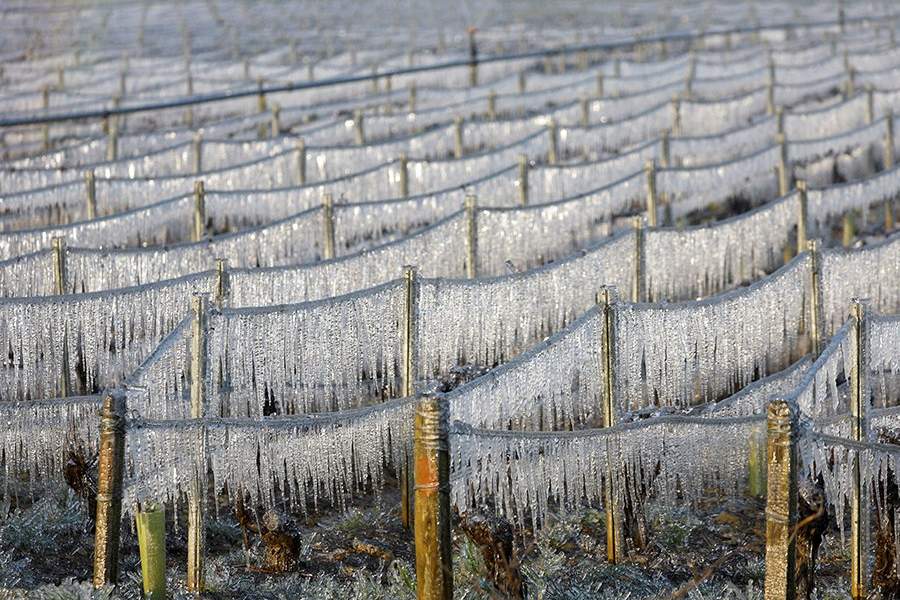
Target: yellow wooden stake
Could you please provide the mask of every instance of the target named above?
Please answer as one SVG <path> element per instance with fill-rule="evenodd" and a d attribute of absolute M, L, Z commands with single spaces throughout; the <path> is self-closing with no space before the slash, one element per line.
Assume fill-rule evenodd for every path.
<path fill-rule="evenodd" d="M 796 586 L 796 531 L 798 510 L 798 486 L 797 482 L 798 460 L 796 421 L 797 417 L 791 406 L 783 400 L 774 400 L 769 404 L 767 414 L 767 466 L 766 549 L 765 600 L 793 600 Z"/>
<path fill-rule="evenodd" d="M 92 581 L 95 588 L 117 584 L 121 517 L 121 508 L 124 472 L 125 426 L 125 401 L 123 396 L 118 394 L 109 394 L 104 398 L 100 412 L 100 433 L 98 467 L 98 479 L 95 530 L 95 543 Z"/>

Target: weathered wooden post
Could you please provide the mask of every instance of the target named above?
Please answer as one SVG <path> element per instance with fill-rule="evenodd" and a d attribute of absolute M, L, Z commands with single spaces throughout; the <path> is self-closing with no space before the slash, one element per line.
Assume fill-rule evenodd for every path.
<path fill-rule="evenodd" d="M 672 120 L 672 125 L 671 130 L 676 135 L 682 135 L 683 133 L 682 129 L 681 108 L 681 99 L 676 93 L 671 100 Z"/>
<path fill-rule="evenodd" d="M 365 141 L 364 124 L 363 119 L 364 119 L 362 111 L 359 109 L 355 109 L 353 115 L 353 121 L 356 145 L 364 145 Z"/>
<path fill-rule="evenodd" d="M 868 370 L 866 353 L 868 345 L 867 338 L 866 307 L 864 303 L 857 299 L 853 299 L 850 310 L 851 322 L 851 365 L 849 374 L 851 426 L 850 437 L 854 441 L 863 443 L 867 441 L 867 413 L 869 400 L 867 382 Z M 850 505 L 850 555 L 851 571 L 850 576 L 851 598 L 855 600 L 864 600 L 867 596 L 868 579 L 867 566 L 868 511 L 866 487 L 862 479 L 860 458 L 858 448 L 852 455 L 852 479 Z"/>
<path fill-rule="evenodd" d="M 100 411 L 100 430 L 98 468 L 98 480 L 96 504 L 95 541 L 93 569 L 93 584 L 95 588 L 117 584 L 123 483 L 124 476 L 125 418 L 126 411 L 124 395 L 114 392 L 105 396 Z"/>
<path fill-rule="evenodd" d="M 206 235 L 205 187 L 203 180 L 195 181 L 194 190 L 193 220 L 192 235 L 192 241 L 197 242 L 203 240 Z"/>
<path fill-rule="evenodd" d="M 384 114 L 389 115 L 393 114 L 392 91 L 392 76 L 389 74 L 385 74 L 385 102 L 383 106 L 383 110 Z"/>
<path fill-rule="evenodd" d="M 322 209 L 323 221 L 323 259 L 331 259 L 335 258 L 335 234 L 334 203 L 333 194 L 327 191 L 323 197 Z"/>
<path fill-rule="evenodd" d="M 118 117 L 115 115 L 110 115 L 108 122 L 108 131 L 106 153 L 106 157 L 107 161 L 115 161 L 118 157 Z"/>
<path fill-rule="evenodd" d="M 417 101 L 417 91 L 416 82 L 411 82 L 408 88 L 408 112 L 413 113 L 416 111 Z"/>
<path fill-rule="evenodd" d="M 693 81 L 695 77 L 696 71 L 696 55 L 692 54 L 690 59 L 688 72 L 686 77 L 684 86 L 685 98 L 690 99 L 693 94 L 692 89 L 693 85 Z"/>
<path fill-rule="evenodd" d="M 822 306 L 820 260 L 820 252 L 821 246 L 819 240 L 808 240 L 807 249 L 810 255 L 810 293 L 812 297 L 808 299 L 809 305 L 809 325 L 808 330 L 811 350 L 814 356 L 818 356 L 821 351 L 822 337 L 821 321 L 822 317 Z"/>
<path fill-rule="evenodd" d="M 417 267 L 413 266 L 403 266 L 404 295 L 404 317 L 402 327 L 402 380 L 401 397 L 410 397 L 415 395 L 416 363 L 416 354 L 418 279 Z M 399 475 L 401 503 L 400 511 L 402 524 L 408 529 L 412 524 L 412 488 L 410 484 L 412 480 L 412 472 L 408 456 L 406 456 Z"/>
<path fill-rule="evenodd" d="M 478 54 L 475 36 L 476 30 L 474 27 L 469 27 L 468 32 L 469 58 L 469 86 L 474 87 L 478 85 Z"/>
<path fill-rule="evenodd" d="M 88 219 L 93 219 L 97 217 L 96 200 L 96 182 L 94 170 L 90 169 L 84 172 L 86 199 L 86 213 Z"/>
<path fill-rule="evenodd" d="M 640 216 L 634 216 L 632 222 L 635 235 L 635 244 L 634 267 L 632 286 L 632 302 L 637 303 L 644 301 L 645 291 L 645 245 L 644 218 Z"/>
<path fill-rule="evenodd" d="M 185 124 L 188 128 L 192 128 L 194 123 L 193 114 L 193 105 L 188 105 L 185 109 Z M 190 97 L 194 95 L 193 80 L 192 74 L 190 70 L 190 65 L 188 65 L 187 70 L 188 70 L 186 80 L 187 96 Z"/>
<path fill-rule="evenodd" d="M 866 91 L 866 98 L 867 102 L 866 107 L 866 124 L 874 124 L 874 88 L 872 84 L 867 84 L 865 89 Z"/>
<path fill-rule="evenodd" d="M 165 520 L 165 509 L 163 505 L 150 505 L 136 511 L 135 517 L 143 584 L 143 595 L 146 600 L 164 600 L 166 583 Z"/>
<path fill-rule="evenodd" d="M 44 152 L 49 151 L 51 145 L 50 134 L 50 128 L 49 123 L 44 123 L 42 126 L 42 145 Z M 42 90 L 42 109 L 45 114 L 49 111 L 50 103 L 50 92 L 49 87 L 45 85 Z"/>
<path fill-rule="evenodd" d="M 652 228 L 657 226 L 657 214 L 658 210 L 657 203 L 656 168 L 655 160 L 650 159 L 645 165 L 647 193 L 646 209 L 647 215 L 647 225 Z"/>
<path fill-rule="evenodd" d="M 526 79 L 526 75 L 524 71 L 519 71 L 518 76 L 518 86 L 517 86 L 519 94 L 524 94 L 526 91 L 527 83 Z"/>
<path fill-rule="evenodd" d="M 790 180 L 791 176 L 789 171 L 790 165 L 788 155 L 788 146 L 784 133 L 780 133 L 776 135 L 776 143 L 779 147 L 779 155 L 777 168 L 778 178 L 778 192 L 780 197 L 786 196 L 790 188 Z"/>
<path fill-rule="evenodd" d="M 295 149 L 296 155 L 297 185 L 305 185 L 307 181 L 307 168 L 306 170 L 307 157 L 306 144 L 304 139 L 300 138 L 296 143 Z"/>
<path fill-rule="evenodd" d="M 54 290 L 57 295 L 66 294 L 68 281 L 66 256 L 67 252 L 65 237 L 54 237 L 51 241 L 52 259 L 54 282 Z M 59 382 L 59 393 L 62 398 L 70 395 L 71 391 L 70 387 L 71 373 L 68 338 L 68 328 L 65 328 L 62 342 L 61 357 L 61 370 Z"/>
<path fill-rule="evenodd" d="M 267 111 L 267 104 L 266 95 L 264 91 L 264 81 L 262 77 L 257 77 L 257 86 L 258 92 L 257 96 L 258 112 L 263 113 Z"/>
<path fill-rule="evenodd" d="M 547 125 L 547 128 L 549 137 L 548 156 L 548 163 L 551 165 L 556 165 L 559 161 L 558 130 L 558 125 L 554 119 L 550 119 Z"/>
<path fill-rule="evenodd" d="M 401 198 L 405 198 L 409 197 L 409 181 L 408 162 L 408 158 L 405 154 L 401 154 L 398 161 L 399 175 L 399 194 Z"/>
<path fill-rule="evenodd" d="M 520 154 L 518 158 L 518 177 L 516 183 L 518 187 L 519 197 L 519 203 L 523 206 L 527 206 L 529 199 L 529 160 L 526 154 Z"/>
<path fill-rule="evenodd" d="M 785 132 L 784 123 L 785 125 L 785 117 L 784 110 L 782 106 L 775 106 L 774 112 L 776 119 L 776 134 L 781 134 L 782 136 Z"/>
<path fill-rule="evenodd" d="M 188 498 L 187 563 L 187 587 L 190 592 L 201 593 L 205 586 L 204 563 L 205 537 L 204 509 L 206 489 L 206 476 L 205 461 L 200 460 L 197 465 L 198 471 L 194 473 Z M 203 419 L 206 401 L 207 359 L 207 324 L 209 304 L 208 294 L 194 294 L 191 299 L 192 322 L 191 331 L 191 379 L 190 394 L 192 419 Z M 204 447 L 203 432 L 197 442 L 200 449 Z"/>
<path fill-rule="evenodd" d="M 671 133 L 669 129 L 664 129 L 661 133 L 661 137 L 660 141 L 661 145 L 661 168 L 670 168 L 672 165 L 670 147 L 670 139 Z"/>
<path fill-rule="evenodd" d="M 468 278 L 473 279 L 477 276 L 477 200 L 475 195 L 470 194 L 465 196 L 466 237 L 466 273 Z"/>
<path fill-rule="evenodd" d="M 586 97 L 581 97 L 579 101 L 580 106 L 581 116 L 580 122 L 582 127 L 588 127 L 590 124 L 590 100 Z"/>
<path fill-rule="evenodd" d="M 272 102 L 271 119 L 271 137 L 276 138 L 281 135 L 281 124 L 280 119 L 281 107 L 279 103 Z"/>
<path fill-rule="evenodd" d="M 597 73 L 596 88 L 596 94 L 598 98 L 604 98 L 604 75 L 601 71 Z"/>
<path fill-rule="evenodd" d="M 767 114 L 771 115 L 775 114 L 776 107 L 775 98 L 776 72 L 776 66 L 774 61 L 770 54 L 768 65 L 767 99 Z"/>
<path fill-rule="evenodd" d="M 198 131 L 194 135 L 192 143 L 193 173 L 198 174 L 202 173 L 203 168 L 202 163 L 202 153 L 203 137 L 202 132 Z"/>
<path fill-rule="evenodd" d="M 214 298 L 216 306 L 221 309 L 226 307 L 230 293 L 230 284 L 227 266 L 227 259 L 223 258 L 216 258 L 215 263 Z"/>
<path fill-rule="evenodd" d="M 497 95 L 495 91 L 491 90 L 488 95 L 487 100 L 487 115 L 489 120 L 495 120 L 497 115 L 496 108 L 496 103 Z"/>
<path fill-rule="evenodd" d="M 464 139 L 463 120 L 461 116 L 456 116 L 454 119 L 453 129 L 454 127 L 454 157 L 457 159 L 461 159 L 464 155 Z"/>
<path fill-rule="evenodd" d="M 769 403 L 767 413 L 767 466 L 766 551 L 765 600 L 791 600 L 795 599 L 796 577 L 796 530 L 798 518 L 798 482 L 797 416 L 794 408 L 784 400 L 778 399 Z"/>
<path fill-rule="evenodd" d="M 609 428 L 615 426 L 615 400 L 614 373 L 615 357 L 614 304 L 616 300 L 615 288 L 603 286 L 598 293 L 596 299 L 602 320 L 601 364 L 603 381 L 602 398 L 602 427 Z M 610 564 L 618 564 L 624 557 L 624 541 L 622 525 L 622 508 L 619 502 L 620 496 L 616 487 L 615 468 L 612 463 L 613 458 L 607 444 L 606 484 L 604 488 L 604 503 L 605 507 L 607 559 Z"/>
<path fill-rule="evenodd" d="M 797 254 L 801 253 L 807 249 L 808 233 L 808 189 L 806 180 L 799 180 L 795 183 L 798 194 L 798 205 L 797 238 Z"/>
<path fill-rule="evenodd" d="M 414 500 L 417 597 L 421 600 L 450 600 L 453 595 L 453 587 L 450 502 L 449 497 L 449 450 L 448 417 L 449 409 L 446 399 L 438 395 L 424 395 L 419 398 L 416 409 L 414 428 L 414 446 L 415 496 Z"/>

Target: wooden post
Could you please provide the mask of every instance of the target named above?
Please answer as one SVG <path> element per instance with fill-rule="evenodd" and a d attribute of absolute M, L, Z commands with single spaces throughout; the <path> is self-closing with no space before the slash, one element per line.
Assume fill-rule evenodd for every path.
<path fill-rule="evenodd" d="M 454 119 L 454 156 L 457 160 L 463 158 L 464 154 L 464 139 L 463 120 L 461 116 L 456 116 Z"/>
<path fill-rule="evenodd" d="M 98 467 L 98 482 L 96 503 L 95 540 L 93 571 L 93 584 L 95 588 L 117 584 L 121 517 L 121 508 L 124 473 L 125 425 L 126 409 L 124 395 L 111 393 L 104 398 L 100 411 L 100 433 Z"/>
<path fill-rule="evenodd" d="M 845 99 L 850 99 L 855 93 L 855 70 L 852 66 L 848 70 L 847 79 L 845 83 L 845 91 L 844 93 Z"/>
<path fill-rule="evenodd" d="M 93 219 L 97 217 L 96 200 L 96 183 L 94 171 L 91 169 L 84 172 L 86 199 L 86 213 L 88 219 Z"/>
<path fill-rule="evenodd" d="M 385 77 L 385 102 L 383 106 L 384 115 L 385 114 L 389 115 L 393 114 L 392 93 L 392 78 L 390 74 L 386 74 Z"/>
<path fill-rule="evenodd" d="M 809 300 L 809 317 L 810 321 L 808 329 L 810 341 L 810 345 L 813 355 L 817 357 L 821 351 L 822 337 L 821 325 L 822 311 L 821 307 L 820 256 L 820 250 L 821 246 L 819 240 L 809 240 L 807 243 L 807 249 L 810 254 L 810 274 L 811 280 L 810 291 L 811 297 Z"/>
<path fill-rule="evenodd" d="M 398 161 L 399 171 L 399 192 L 401 198 L 407 198 L 409 195 L 408 159 L 405 154 L 401 154 Z"/>
<path fill-rule="evenodd" d="M 770 55 L 768 65 L 767 101 L 767 114 L 775 114 L 776 107 L 775 100 L 776 70 L 775 62 Z"/>
<path fill-rule="evenodd" d="M 549 165 L 556 165 L 559 161 L 558 132 L 558 127 L 555 120 L 551 119 L 548 123 L 547 127 L 549 138 L 548 161 Z"/>
<path fill-rule="evenodd" d="M 64 237 L 53 237 L 51 241 L 54 282 L 54 290 L 57 295 L 67 294 L 67 283 L 66 242 Z M 59 384 L 59 393 L 61 397 L 68 397 L 71 392 L 70 387 L 71 371 L 70 366 L 68 336 L 68 330 L 64 329 L 62 344 L 61 369 Z"/>
<path fill-rule="evenodd" d="M 676 135 L 682 135 L 681 112 L 681 100 L 676 94 L 672 99 L 671 103 L 672 111 L 672 132 Z"/>
<path fill-rule="evenodd" d="M 136 512 L 135 517 L 143 584 L 143 592 L 145 600 L 164 600 L 166 596 L 165 589 L 166 579 L 165 575 L 166 567 L 165 538 L 165 509 L 163 505 L 152 505 Z"/>
<path fill-rule="evenodd" d="M 590 101 L 587 97 L 583 97 L 579 100 L 581 112 L 581 125 L 584 127 L 588 127 L 590 124 Z"/>
<path fill-rule="evenodd" d="M 866 380 L 868 367 L 866 359 L 867 337 L 866 307 L 859 299 L 852 299 L 850 312 L 852 321 L 851 340 L 851 367 L 849 377 L 850 388 L 851 440 L 858 442 L 867 442 L 867 413 L 868 397 Z M 866 542 L 868 525 L 867 494 L 861 474 L 859 450 L 852 454 L 852 482 L 850 504 L 850 552 L 851 572 L 850 579 L 852 600 L 861 600 L 867 598 L 867 546 Z"/>
<path fill-rule="evenodd" d="M 519 170 L 517 182 L 519 194 L 519 201 L 522 206 L 527 206 L 529 199 L 529 160 L 526 154 L 519 154 L 518 161 Z"/>
<path fill-rule="evenodd" d="M 44 151 L 49 151 L 50 147 L 50 132 L 49 123 L 42 124 L 42 138 L 43 142 L 42 145 Z M 45 113 L 49 112 L 50 98 L 50 92 L 49 87 L 45 85 L 42 90 L 42 108 Z"/>
<path fill-rule="evenodd" d="M 322 209 L 323 221 L 323 258 L 327 260 L 335 258 L 335 233 L 334 210 L 334 201 L 332 193 L 326 192 L 323 197 Z"/>
<path fill-rule="evenodd" d="M 468 31 L 469 49 L 469 87 L 476 87 L 478 84 L 478 71 L 477 46 L 475 36 L 475 28 L 470 27 Z"/>
<path fill-rule="evenodd" d="M 106 154 L 107 161 L 113 161 L 117 160 L 118 154 L 118 119 L 116 115 L 110 115 L 108 123 L 108 132 Z"/>
<path fill-rule="evenodd" d="M 416 111 L 417 99 L 417 88 L 415 82 L 413 82 L 409 85 L 408 92 L 408 112 L 412 113 Z"/>
<path fill-rule="evenodd" d="M 688 99 L 692 97 L 692 86 L 696 71 L 696 55 L 692 55 L 690 59 L 688 72 L 686 77 L 685 84 L 685 95 Z"/>
<path fill-rule="evenodd" d="M 774 112 L 776 119 L 776 133 L 784 135 L 784 109 L 780 106 L 775 106 Z"/>
<path fill-rule="evenodd" d="M 490 120 L 496 120 L 496 101 L 497 95 L 495 91 L 491 90 L 488 95 L 487 102 L 488 102 L 487 111 L 487 115 Z"/>
<path fill-rule="evenodd" d="M 124 70 L 120 72 L 119 79 L 119 90 L 118 94 L 121 98 L 126 96 L 126 82 L 127 74 Z"/>
<path fill-rule="evenodd" d="M 214 296 L 216 306 L 223 309 L 227 304 L 230 292 L 229 278 L 227 268 L 227 260 L 224 258 L 215 258 L 215 265 Z"/>
<path fill-rule="evenodd" d="M 656 177 L 656 165 L 653 159 L 647 161 L 645 167 L 647 191 L 647 200 L 646 204 L 647 218 L 647 225 L 652 228 L 657 226 L 657 200 Z"/>
<path fill-rule="evenodd" d="M 797 254 L 802 253 L 808 246 L 808 195 L 807 182 L 804 180 L 797 180 L 796 185 L 798 193 L 798 202 L 797 241 Z"/>
<path fill-rule="evenodd" d="M 632 221 L 635 234 L 635 244 L 634 267 L 632 286 L 632 302 L 637 303 L 644 301 L 645 289 L 645 262 L 644 239 L 644 219 L 640 216 L 635 216 Z"/>
<path fill-rule="evenodd" d="M 201 130 L 195 133 L 192 144 L 193 172 L 194 174 L 198 174 L 202 173 L 202 154 L 203 136 Z"/>
<path fill-rule="evenodd" d="M 615 391 L 614 384 L 615 344 L 614 317 L 615 289 L 604 285 L 598 293 L 596 299 L 602 317 L 603 337 L 601 348 L 601 361 L 603 381 L 602 400 L 602 426 L 606 428 L 613 427 L 616 421 L 614 397 Z M 624 557 L 624 540 L 623 536 L 621 507 L 619 503 L 620 496 L 615 487 L 613 474 L 615 470 L 611 462 L 607 460 L 606 471 L 606 484 L 604 488 L 604 499 L 606 523 L 606 537 L 607 557 L 609 564 L 618 564 Z"/>
<path fill-rule="evenodd" d="M 471 279 L 475 279 L 477 272 L 477 203 L 476 196 L 470 194 L 465 196 L 466 236 L 466 269 L 467 277 Z"/>
<path fill-rule="evenodd" d="M 197 242 L 203 240 L 206 235 L 205 189 L 203 180 L 195 181 L 194 190 L 193 222 L 192 233 L 192 241 Z"/>
<path fill-rule="evenodd" d="M 276 138 L 281 135 L 281 129 L 280 116 L 281 108 L 280 104 L 272 102 L 271 119 L 271 137 Z"/>
<path fill-rule="evenodd" d="M 797 482 L 798 460 L 797 437 L 797 416 L 794 409 L 786 401 L 778 399 L 769 403 L 767 411 L 767 466 L 766 549 L 765 600 L 794 600 L 796 584 L 796 548 L 795 533 L 798 517 L 798 486 Z"/>
<path fill-rule="evenodd" d="M 849 210 L 844 213 L 842 221 L 842 244 L 844 248 L 850 248 L 853 244 L 856 235 L 855 216 L 852 210 Z"/>
<path fill-rule="evenodd" d="M 362 110 L 358 109 L 353 112 L 353 120 L 355 135 L 355 140 L 357 145 L 365 145 L 365 140 L 363 116 Z"/>
<path fill-rule="evenodd" d="M 596 87 L 597 85 L 596 93 L 598 98 L 604 98 L 604 76 L 602 72 L 597 73 L 597 78 Z"/>
<path fill-rule="evenodd" d="M 664 129 L 661 134 L 661 165 L 663 168 L 667 168 L 671 167 L 670 140 L 671 133 L 669 129 Z"/>
<path fill-rule="evenodd" d="M 264 82 L 262 77 L 258 77 L 257 80 L 258 93 L 257 97 L 258 105 L 258 111 L 262 113 L 267 111 L 267 104 L 266 95 L 263 90 Z"/>
<path fill-rule="evenodd" d="M 185 110 L 185 123 L 188 128 L 193 128 L 193 109 L 192 105 L 188 105 Z M 190 97 L 194 95 L 192 74 L 190 71 L 190 66 L 188 66 L 188 72 L 186 78 L 187 92 L 187 96 Z"/>
<path fill-rule="evenodd" d="M 788 148 L 786 139 L 784 133 L 780 133 L 776 135 L 776 142 L 779 146 L 779 161 L 777 166 L 778 180 L 778 191 L 780 197 L 786 196 L 790 188 L 790 175 L 789 170 L 790 166 L 788 158 Z"/>
<path fill-rule="evenodd" d="M 296 164 L 298 185 L 305 185 L 307 182 L 307 175 L 306 170 L 307 156 L 305 140 L 301 138 L 297 141 L 295 149 L 296 151 Z"/>
<path fill-rule="evenodd" d="M 190 592 L 201 593 L 205 587 L 204 562 L 205 531 L 204 518 L 204 504 L 206 488 L 205 481 L 206 475 L 205 464 L 198 465 L 202 471 L 194 473 L 191 485 L 191 492 L 188 497 L 187 564 L 187 587 Z M 191 299 L 192 322 L 191 357 L 191 381 L 190 394 L 192 419 L 201 419 L 204 415 L 204 407 L 206 403 L 207 355 L 207 330 L 208 294 L 194 294 Z M 203 442 L 202 438 L 197 441 L 202 449 Z"/>
<path fill-rule="evenodd" d="M 518 74 L 518 93 L 523 95 L 526 91 L 527 82 L 526 81 L 526 75 L 524 71 L 520 71 Z"/>
<path fill-rule="evenodd" d="M 424 395 L 418 401 L 414 422 L 415 520 L 416 579 L 417 597 L 421 600 L 450 600 L 453 595 L 453 585 L 449 485 L 449 466 L 448 405 L 445 398 L 435 395 Z"/>

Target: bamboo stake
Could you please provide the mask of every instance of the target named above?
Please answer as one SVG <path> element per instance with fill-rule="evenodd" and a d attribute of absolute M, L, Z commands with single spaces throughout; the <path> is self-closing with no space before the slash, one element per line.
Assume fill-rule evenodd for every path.
<path fill-rule="evenodd" d="M 230 285 L 227 267 L 227 259 L 223 258 L 215 258 L 215 270 L 214 293 L 215 303 L 220 309 L 224 308 L 227 304 L 230 293 Z"/>
<path fill-rule="evenodd" d="M 644 219 L 640 216 L 635 216 L 632 221 L 635 234 L 635 246 L 634 269 L 632 284 L 632 302 L 638 303 L 643 301 L 645 292 L 645 278 Z"/>
<path fill-rule="evenodd" d="M 408 110 L 411 114 L 416 111 L 417 99 L 417 88 L 415 82 L 412 82 L 409 86 L 408 91 L 409 95 L 408 100 Z"/>
<path fill-rule="evenodd" d="M 783 197 L 788 193 L 790 184 L 790 179 L 788 153 L 788 147 L 784 133 L 776 134 L 776 142 L 779 146 L 779 161 L 777 166 L 778 180 L 778 186 L 779 196 Z"/>
<path fill-rule="evenodd" d="M 551 165 L 556 165 L 559 160 L 558 135 L 558 126 L 555 120 L 551 119 L 548 123 L 547 127 L 549 136 L 548 163 Z"/>
<path fill-rule="evenodd" d="M 205 587 L 204 560 L 205 532 L 204 516 L 205 480 L 206 472 L 204 462 L 198 466 L 202 470 L 193 474 L 191 485 L 191 493 L 188 498 L 187 565 L 187 587 L 190 592 L 201 593 Z M 204 413 L 207 372 L 207 330 L 208 294 L 194 294 L 191 299 L 192 323 L 191 356 L 191 419 L 201 419 Z M 197 443 L 203 448 L 203 432 Z"/>
<path fill-rule="evenodd" d="M 807 243 L 807 249 L 810 254 L 811 297 L 809 301 L 809 312 L 810 324 L 808 329 L 809 333 L 811 350 L 814 356 L 818 356 L 821 351 L 822 338 L 821 325 L 821 318 L 822 312 L 821 305 L 822 301 L 820 280 L 821 276 L 820 269 L 820 250 L 821 246 L 819 240 L 809 240 Z"/>
<path fill-rule="evenodd" d="M 477 200 L 475 195 L 468 194 L 465 198 L 466 234 L 466 269 L 467 277 L 471 279 L 475 279 L 477 272 Z"/>
<path fill-rule="evenodd" d="M 334 210 L 334 201 L 332 193 L 326 192 L 323 197 L 322 209 L 323 219 L 323 258 L 327 260 L 335 258 L 335 233 Z"/>
<path fill-rule="evenodd" d="M 403 347 L 402 382 L 401 397 L 412 397 L 415 393 L 416 366 L 415 355 L 416 350 L 418 274 L 415 266 L 403 266 L 404 294 L 404 318 L 402 331 Z M 411 471 L 407 456 L 399 473 L 401 502 L 401 521 L 404 527 L 409 529 L 411 525 L 411 490 L 413 486 L 410 485 Z"/>
<path fill-rule="evenodd" d="M 602 402 L 602 427 L 607 428 L 615 426 L 614 397 L 614 351 L 615 347 L 614 318 L 615 289 L 604 285 L 597 294 L 596 301 L 603 319 L 603 335 L 601 349 L 601 355 L 603 379 Z M 607 484 L 604 488 L 604 498 L 606 525 L 606 537 L 607 559 L 610 564 L 618 564 L 624 557 L 624 540 L 622 536 L 621 508 L 619 504 L 620 495 L 615 488 L 613 476 L 615 470 L 613 465 L 607 460 L 606 471 Z"/>
<path fill-rule="evenodd" d="M 453 595 L 453 586 L 449 484 L 449 465 L 448 404 L 445 398 L 434 395 L 423 395 L 418 401 L 415 417 L 414 436 L 415 496 L 414 500 L 417 597 L 421 600 L 450 600 Z"/>
<path fill-rule="evenodd" d="M 98 467 L 98 481 L 96 505 L 95 542 L 93 570 L 93 584 L 95 588 L 116 584 L 118 576 L 118 567 L 122 495 L 124 472 L 125 420 L 125 397 L 117 393 L 110 393 L 104 398 L 100 411 L 100 433 Z"/>
<path fill-rule="evenodd" d="M 852 299 L 850 312 L 852 321 L 851 340 L 851 369 L 849 374 L 851 397 L 850 403 L 851 421 L 851 439 L 857 442 L 867 442 L 867 405 L 869 400 L 867 390 L 867 364 L 865 354 L 867 343 L 866 307 L 860 300 Z M 851 596 L 854 600 L 860 600 L 867 597 L 867 541 L 868 513 L 866 502 L 866 492 L 861 473 L 859 451 L 852 454 L 852 482 L 850 504 L 850 526 Z"/>
<path fill-rule="evenodd" d="M 798 487 L 797 483 L 798 457 L 796 424 L 798 416 L 785 400 L 773 400 L 767 407 L 767 465 L 766 549 L 765 600 L 791 600 L 795 599 L 796 577 L 796 548 L 795 533 L 798 517 Z"/>
<path fill-rule="evenodd" d="M 305 185 L 307 177 L 306 168 L 307 157 L 305 140 L 301 138 L 297 141 L 295 149 L 296 151 L 296 164 L 298 185 Z"/>
<path fill-rule="evenodd" d="M 192 235 L 192 241 L 197 242 L 203 240 L 206 235 L 205 187 L 203 180 L 195 181 L 194 190 L 193 222 Z"/>
<path fill-rule="evenodd" d="M 408 159 L 405 154 L 401 154 L 398 161 L 399 171 L 399 190 L 401 198 L 407 198 L 409 195 Z"/>
<path fill-rule="evenodd" d="M 647 217 L 647 223 L 649 227 L 657 227 L 657 199 L 656 176 L 656 165 L 653 159 L 647 161 L 645 167 L 647 191 L 647 201 L 646 205 Z"/>
<path fill-rule="evenodd" d="M 456 116 L 454 119 L 454 156 L 457 160 L 463 158 L 464 154 L 464 141 L 463 120 L 461 116 Z"/>
<path fill-rule="evenodd" d="M 94 171 L 91 169 L 84 172 L 86 199 L 86 213 L 88 219 L 93 219 L 97 217 L 96 200 L 96 183 Z"/>
<path fill-rule="evenodd" d="M 192 146 L 193 170 L 194 174 L 198 174 L 202 173 L 202 153 L 203 139 L 202 132 L 198 131 L 194 136 Z"/>
<path fill-rule="evenodd" d="M 365 145 L 365 140 L 363 114 L 361 110 L 358 109 L 353 112 L 353 122 L 355 134 L 355 140 L 357 145 Z"/>
<path fill-rule="evenodd" d="M 807 182 L 804 180 L 797 180 L 796 185 L 798 193 L 798 211 L 797 234 L 797 254 L 801 253 L 808 247 L 808 193 Z"/>
<path fill-rule="evenodd" d="M 166 567 L 165 536 L 165 506 L 152 505 L 136 511 L 135 517 L 143 584 L 143 594 L 145 600 L 164 600 L 166 596 L 165 587 L 166 579 L 165 575 Z"/>
<path fill-rule="evenodd" d="M 491 90 L 488 95 L 487 101 L 488 105 L 487 110 L 487 115 L 490 120 L 496 120 L 496 101 L 497 95 L 495 91 Z"/>

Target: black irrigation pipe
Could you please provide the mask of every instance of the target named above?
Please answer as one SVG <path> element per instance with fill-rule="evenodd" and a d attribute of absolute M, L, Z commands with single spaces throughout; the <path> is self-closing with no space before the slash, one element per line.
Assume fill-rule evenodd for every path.
<path fill-rule="evenodd" d="M 720 29 L 700 32 L 681 32 L 600 43 L 569 46 L 515 53 L 478 56 L 473 60 L 468 58 L 427 65 L 408 67 L 362 75 L 342 76 L 310 81 L 258 87 L 251 89 L 197 95 L 171 100 L 75 112 L 0 118 L 0 127 L 10 127 L 36 125 L 75 120 L 99 119 L 113 116 L 163 110 L 224 101 L 252 96 L 344 85 L 380 78 L 434 71 L 458 67 L 534 58 L 540 58 L 573 54 L 577 52 L 611 50 L 632 47 L 639 44 L 688 41 L 709 36 L 751 33 L 764 31 L 800 28 L 807 29 L 823 28 L 878 19 L 896 20 L 897 14 L 888 15 L 856 17 L 800 23 L 794 22 Z"/>

